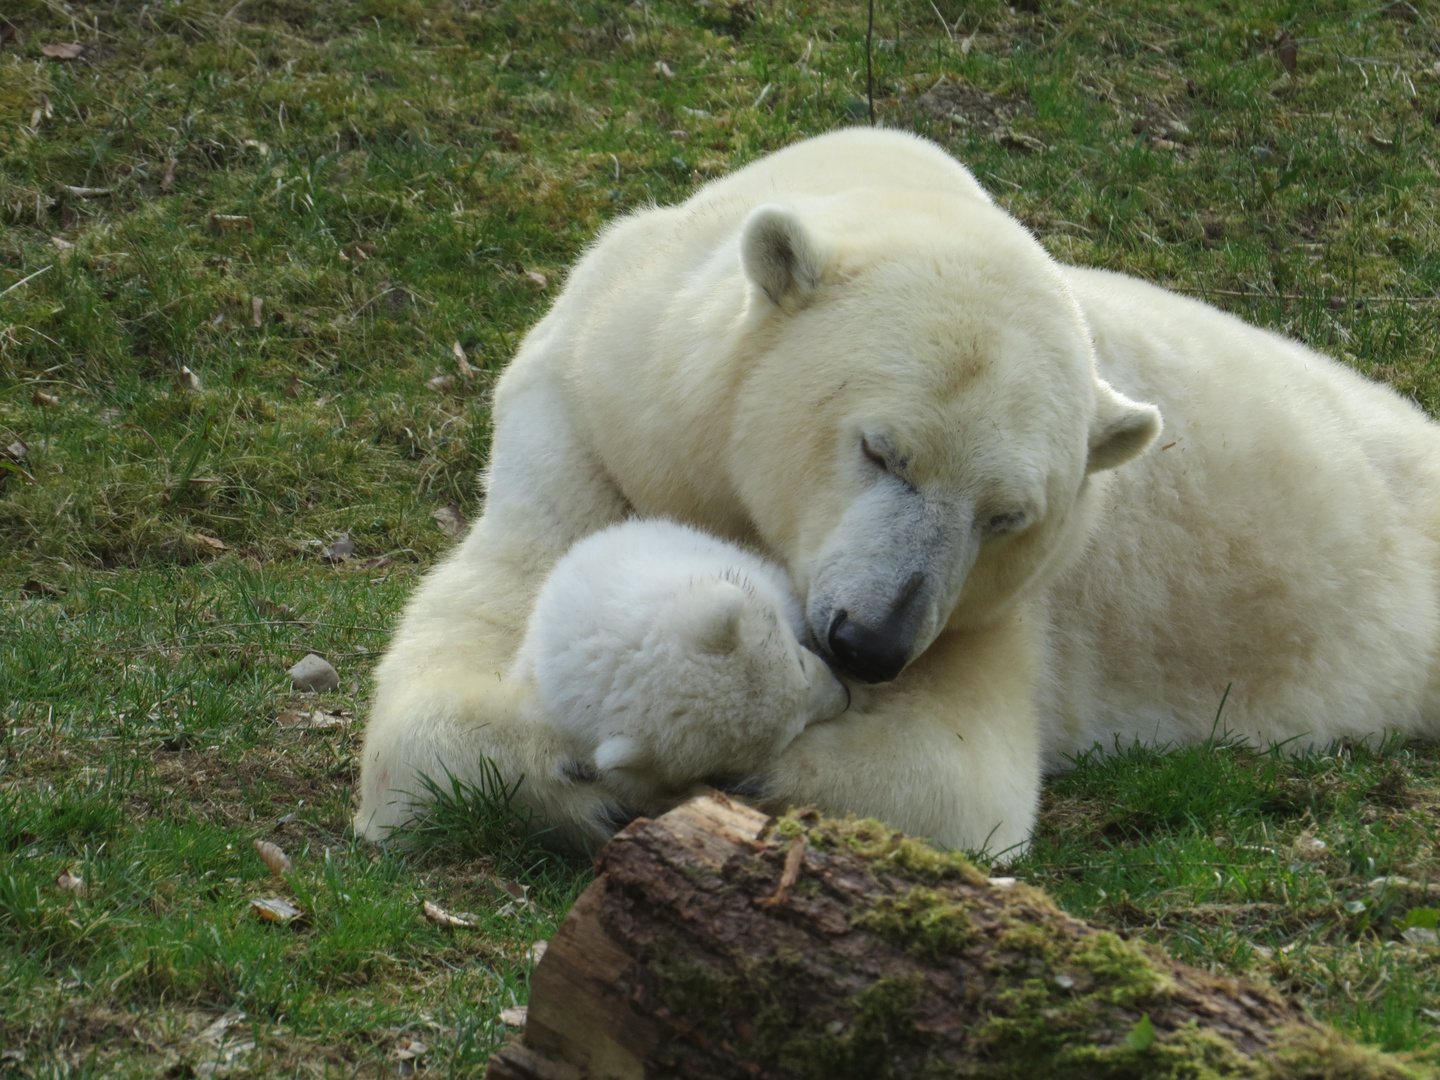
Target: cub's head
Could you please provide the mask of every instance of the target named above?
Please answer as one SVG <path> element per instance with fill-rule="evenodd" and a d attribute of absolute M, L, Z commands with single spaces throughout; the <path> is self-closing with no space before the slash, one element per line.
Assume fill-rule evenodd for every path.
<path fill-rule="evenodd" d="M 848 694 L 821 658 L 799 643 L 788 615 L 788 597 L 781 597 L 770 583 L 734 571 L 723 576 L 699 574 L 655 602 L 642 638 L 617 653 L 604 702 L 614 710 L 599 719 L 603 729 L 594 760 L 599 769 L 646 769 L 681 780 L 734 767 L 742 774 L 759 766 L 811 723 L 836 717 L 848 706 Z"/>
<path fill-rule="evenodd" d="M 945 629 L 985 625 L 1083 543 L 1092 477 L 1140 455 L 1160 431 L 1159 411 L 1124 397 L 1097 376 L 1089 329 L 1050 259 L 1022 227 L 1002 211 L 978 201 L 909 195 L 903 205 L 879 205 L 863 193 L 790 207 L 762 206 L 750 213 L 741 235 L 741 259 L 750 288 L 750 342 L 729 453 L 732 482 L 759 534 L 785 563 L 806 606 L 805 619 L 817 645 L 840 672 L 867 683 L 892 680 Z"/>

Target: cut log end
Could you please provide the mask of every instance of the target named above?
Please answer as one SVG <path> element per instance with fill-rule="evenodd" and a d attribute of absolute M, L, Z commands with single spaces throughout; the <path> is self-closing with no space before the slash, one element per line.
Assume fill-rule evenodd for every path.
<path fill-rule="evenodd" d="M 1043 893 L 1022 884 L 993 884 L 961 856 L 942 852 L 871 821 L 834 821 L 806 811 L 775 820 L 717 794 L 693 801 L 656 820 L 636 820 L 598 855 L 596 881 L 576 903 L 534 973 L 526 1032 L 489 1062 L 490 1080 L 624 1080 L 732 1077 L 774 1078 L 1055 1077 L 1237 1076 L 1263 1080 L 1342 1076 L 1356 1080 L 1414 1080 L 1434 1074 L 1350 1043 L 1257 985 L 1204 973 L 1061 912 Z"/>

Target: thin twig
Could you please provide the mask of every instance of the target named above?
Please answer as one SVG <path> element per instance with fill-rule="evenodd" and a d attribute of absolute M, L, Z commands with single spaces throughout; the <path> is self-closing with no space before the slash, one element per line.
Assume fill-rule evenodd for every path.
<path fill-rule="evenodd" d="M 1297 294 L 1270 294 L 1238 290 L 1182 288 L 1172 286 L 1170 290 L 1188 295 L 1201 296 L 1211 295 L 1266 300 L 1301 301 L 1322 299 L 1322 297 Z M 1440 303 L 1440 296 L 1365 296 L 1351 298 L 1349 302 L 1380 303 Z"/>

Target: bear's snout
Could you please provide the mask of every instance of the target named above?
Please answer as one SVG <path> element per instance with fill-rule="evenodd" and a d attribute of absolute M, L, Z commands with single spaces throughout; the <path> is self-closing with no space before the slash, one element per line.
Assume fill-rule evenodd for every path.
<path fill-rule="evenodd" d="M 843 608 L 836 611 L 829 626 L 827 644 L 831 658 L 841 673 L 865 683 L 873 684 L 893 681 L 908 663 L 914 647 L 923 609 L 924 575 L 916 573 L 907 580 L 896 603 L 878 624 L 869 624 L 851 617 L 849 611 Z"/>

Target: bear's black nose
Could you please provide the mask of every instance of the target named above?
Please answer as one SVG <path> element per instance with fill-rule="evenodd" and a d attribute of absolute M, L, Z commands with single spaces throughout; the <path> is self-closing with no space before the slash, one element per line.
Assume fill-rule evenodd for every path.
<path fill-rule="evenodd" d="M 901 631 L 901 627 L 892 625 L 875 629 L 850 619 L 846 610 L 839 610 L 832 621 L 828 635 L 828 647 L 835 664 L 842 674 L 869 684 L 893 681 L 905 666 L 913 636 Z"/>

